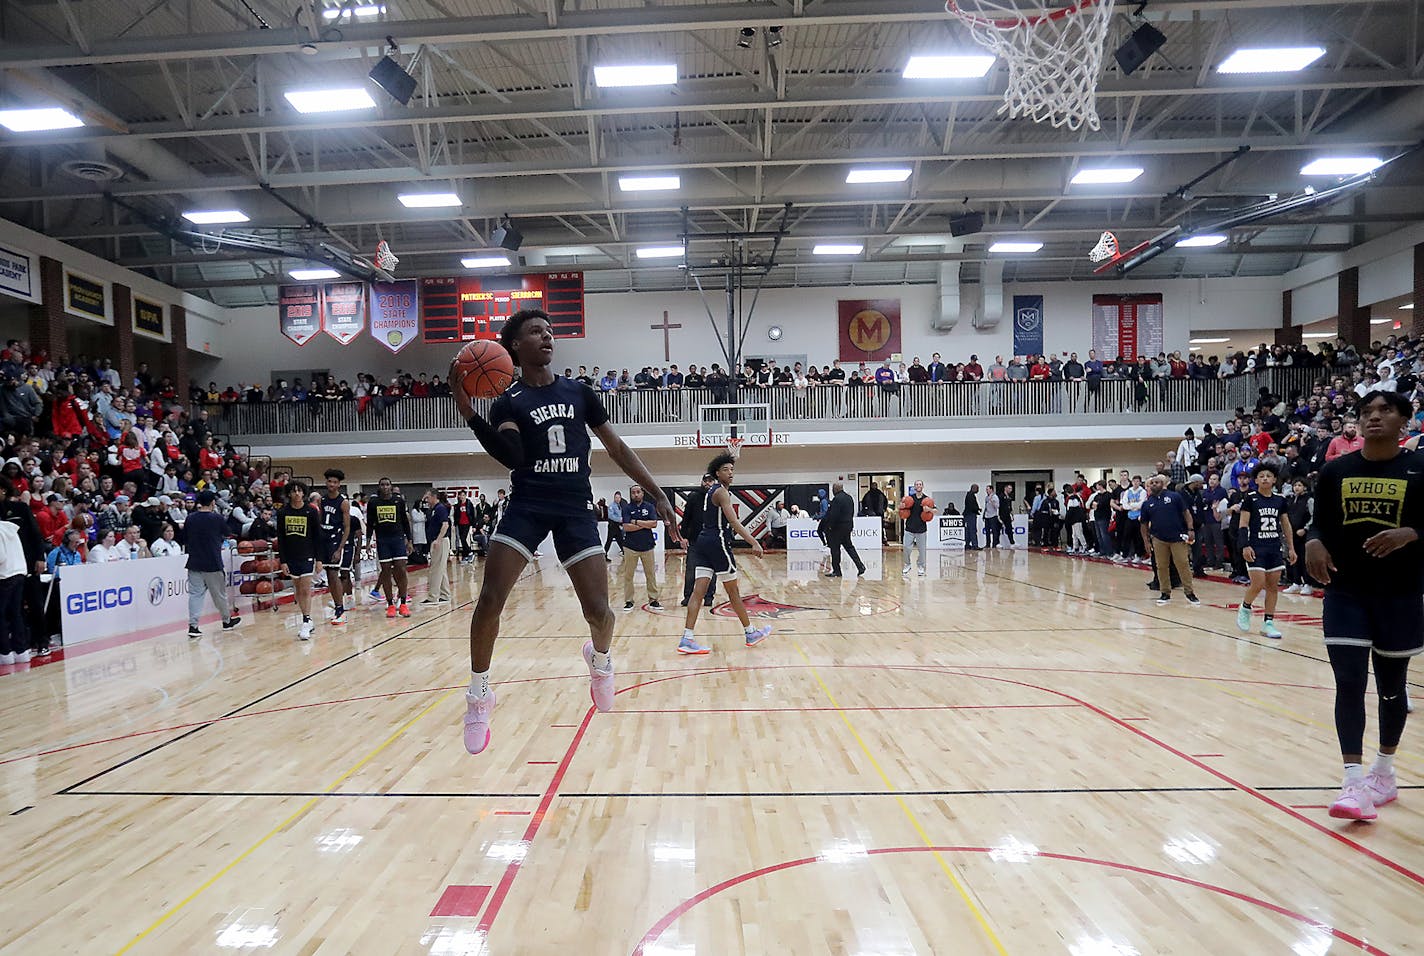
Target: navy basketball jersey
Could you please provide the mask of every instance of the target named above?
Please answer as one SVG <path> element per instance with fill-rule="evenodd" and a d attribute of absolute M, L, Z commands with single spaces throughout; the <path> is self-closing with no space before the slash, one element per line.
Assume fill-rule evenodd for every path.
<path fill-rule="evenodd" d="M 334 541 L 339 540 L 343 531 L 342 505 L 346 500 L 346 496 L 338 494 L 335 498 L 323 495 L 320 501 L 323 531 Z"/>
<path fill-rule="evenodd" d="M 704 506 L 704 522 L 699 536 L 720 539 L 725 539 L 731 537 L 731 530 L 730 525 L 722 508 L 712 502 L 719 486 L 714 485 L 712 489 L 707 493 Z"/>
<path fill-rule="evenodd" d="M 1242 511 L 1248 515 L 1249 546 L 1255 547 L 1282 548 L 1282 536 L 1281 517 L 1286 508 L 1286 502 L 1282 496 L 1274 494 L 1268 497 L 1252 491 L 1243 503 Z"/>
<path fill-rule="evenodd" d="M 511 502 L 520 507 L 564 514 L 593 512 L 589 459 L 591 448 L 589 429 L 604 425 L 610 418 L 600 398 L 589 386 L 556 375 L 552 383 L 537 388 L 517 381 L 492 404 L 489 419 L 496 429 L 505 422 L 517 424 L 523 447 L 524 466 L 511 472 Z"/>

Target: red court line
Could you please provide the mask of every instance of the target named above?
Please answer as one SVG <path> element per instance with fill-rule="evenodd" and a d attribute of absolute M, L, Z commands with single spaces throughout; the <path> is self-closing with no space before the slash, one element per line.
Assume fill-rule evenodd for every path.
<path fill-rule="evenodd" d="M 1076 704 L 1059 704 L 960 705 L 892 706 L 864 706 L 846 707 L 812 706 L 749 708 L 665 708 L 620 708 L 616 713 L 623 714 L 691 714 L 810 712 L 879 712 L 924 711 L 991 710 L 1045 709 L 1076 708 Z"/>
<path fill-rule="evenodd" d="M 1124 863 L 1068 854 L 1039 852 L 1033 858 L 1097 866 L 1165 880 L 1203 890 L 1257 906 L 1325 933 L 1373 956 L 1388 956 L 1387 952 L 1361 939 L 1329 925 L 1271 902 L 1220 886 L 1173 874 Z M 734 876 L 699 892 L 681 903 L 658 920 L 633 949 L 633 956 L 645 956 L 651 946 L 679 919 L 694 907 L 729 889 L 752 880 L 793 868 L 823 862 L 820 857 L 808 857 L 774 864 Z M 958 846 L 914 846 L 869 849 L 867 856 L 906 853 L 948 853 L 989 854 L 993 848 Z"/>
<path fill-rule="evenodd" d="M 493 811 L 493 815 L 505 815 L 516 816 L 531 815 L 531 811 L 505 810 L 498 810 Z"/>
<path fill-rule="evenodd" d="M 432 917 L 473 917 L 477 915 L 482 904 L 491 891 L 491 887 L 487 885 L 449 885 L 444 891 L 429 914 Z"/>
<path fill-rule="evenodd" d="M 571 742 L 561 762 L 552 777 L 522 838 L 522 843 L 526 850 L 532 843 L 544 820 L 596 710 L 590 705 Z M 487 938 L 491 925 L 497 917 L 510 888 L 522 865 L 522 857 L 511 860 L 494 891 L 487 908 L 477 927 L 479 938 Z"/>
<path fill-rule="evenodd" d="M 538 761 L 527 761 L 527 765 L 556 765 L 560 762 L 556 761 L 536 760 Z"/>

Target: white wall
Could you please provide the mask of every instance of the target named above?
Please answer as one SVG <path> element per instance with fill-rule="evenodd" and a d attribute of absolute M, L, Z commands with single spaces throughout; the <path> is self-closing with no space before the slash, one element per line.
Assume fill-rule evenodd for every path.
<path fill-rule="evenodd" d="M 980 330 L 963 321 L 949 332 L 933 331 L 929 322 L 938 305 L 938 287 L 932 284 L 879 287 L 770 289 L 761 294 L 745 340 L 744 354 L 804 354 L 818 366 L 837 360 L 837 299 L 899 298 L 902 312 L 902 349 L 907 361 L 918 354 L 926 363 L 936 350 L 947 360 L 963 361 L 975 353 L 987 364 L 995 354 L 1011 354 L 1013 326 L 1007 317 L 992 330 Z M 1045 298 L 1045 350 L 1076 351 L 1085 357 L 1091 341 L 1091 296 L 1099 292 L 1161 292 L 1164 296 L 1164 342 L 1167 349 L 1186 351 L 1192 329 L 1269 328 L 1279 324 L 1280 296 L 1277 280 L 1239 279 L 1202 281 L 1044 283 L 1005 286 L 1006 314 L 1015 294 L 1042 294 Z M 664 365 L 663 334 L 648 327 L 662 322 L 663 311 L 682 328 L 671 331 L 671 361 L 682 367 L 721 361 L 721 350 L 701 296 L 696 291 L 589 294 L 586 299 L 587 337 L 560 340 L 555 364 L 560 368 L 611 364 L 636 370 L 646 364 Z M 300 349 L 279 334 L 275 307 L 231 310 L 223 361 L 217 369 L 221 384 L 256 381 L 268 383 L 271 369 L 329 370 L 346 379 L 363 370 L 388 378 L 401 369 L 443 374 L 455 348 L 415 343 L 396 356 L 366 335 L 347 347 L 322 334 Z M 706 300 L 723 329 L 723 296 L 713 291 Z M 772 344 L 765 334 L 773 323 L 784 328 L 783 340 Z"/>

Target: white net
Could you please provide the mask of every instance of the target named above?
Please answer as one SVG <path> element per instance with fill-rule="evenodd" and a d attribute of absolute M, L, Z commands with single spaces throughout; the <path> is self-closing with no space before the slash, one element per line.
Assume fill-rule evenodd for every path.
<path fill-rule="evenodd" d="M 381 269 L 388 272 L 394 269 L 400 260 L 390 249 L 386 241 L 383 240 L 378 243 L 375 253 L 375 257 L 376 265 Z"/>
<path fill-rule="evenodd" d="M 1000 111 L 1076 131 L 1084 126 L 1097 131 L 1101 125 L 1096 109 L 1096 89 L 1101 69 L 1105 38 L 1112 11 L 1112 0 L 1078 0 L 1066 6 L 1044 8 L 1048 0 L 947 0 L 946 9 L 967 25 L 976 42 L 1005 61 L 1010 75 Z"/>
<path fill-rule="evenodd" d="M 741 438 L 737 438 L 729 436 L 725 438 L 725 442 L 728 452 L 735 458 L 739 459 L 745 440 Z"/>
<path fill-rule="evenodd" d="M 1110 231 L 1105 231 L 1089 254 L 1090 261 L 1101 262 L 1116 257 L 1119 251 L 1119 246 L 1115 234 Z"/>

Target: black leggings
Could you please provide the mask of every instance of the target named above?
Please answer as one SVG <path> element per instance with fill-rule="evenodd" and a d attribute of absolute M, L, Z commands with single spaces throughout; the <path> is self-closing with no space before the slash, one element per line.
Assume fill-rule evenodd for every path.
<path fill-rule="evenodd" d="M 1383 657 L 1366 647 L 1326 645 L 1336 682 L 1335 721 L 1342 754 L 1347 755 L 1363 754 L 1363 739 L 1366 720 L 1365 699 L 1372 656 L 1378 700 L 1379 739 L 1381 748 L 1392 748 L 1398 745 L 1408 716 L 1406 686 L 1409 658 Z"/>
<path fill-rule="evenodd" d="M 23 611 L 23 598 L 26 581 L 26 576 L 22 574 L 0 579 L 0 653 L 19 653 L 30 649 L 28 631 L 25 623 Z"/>

